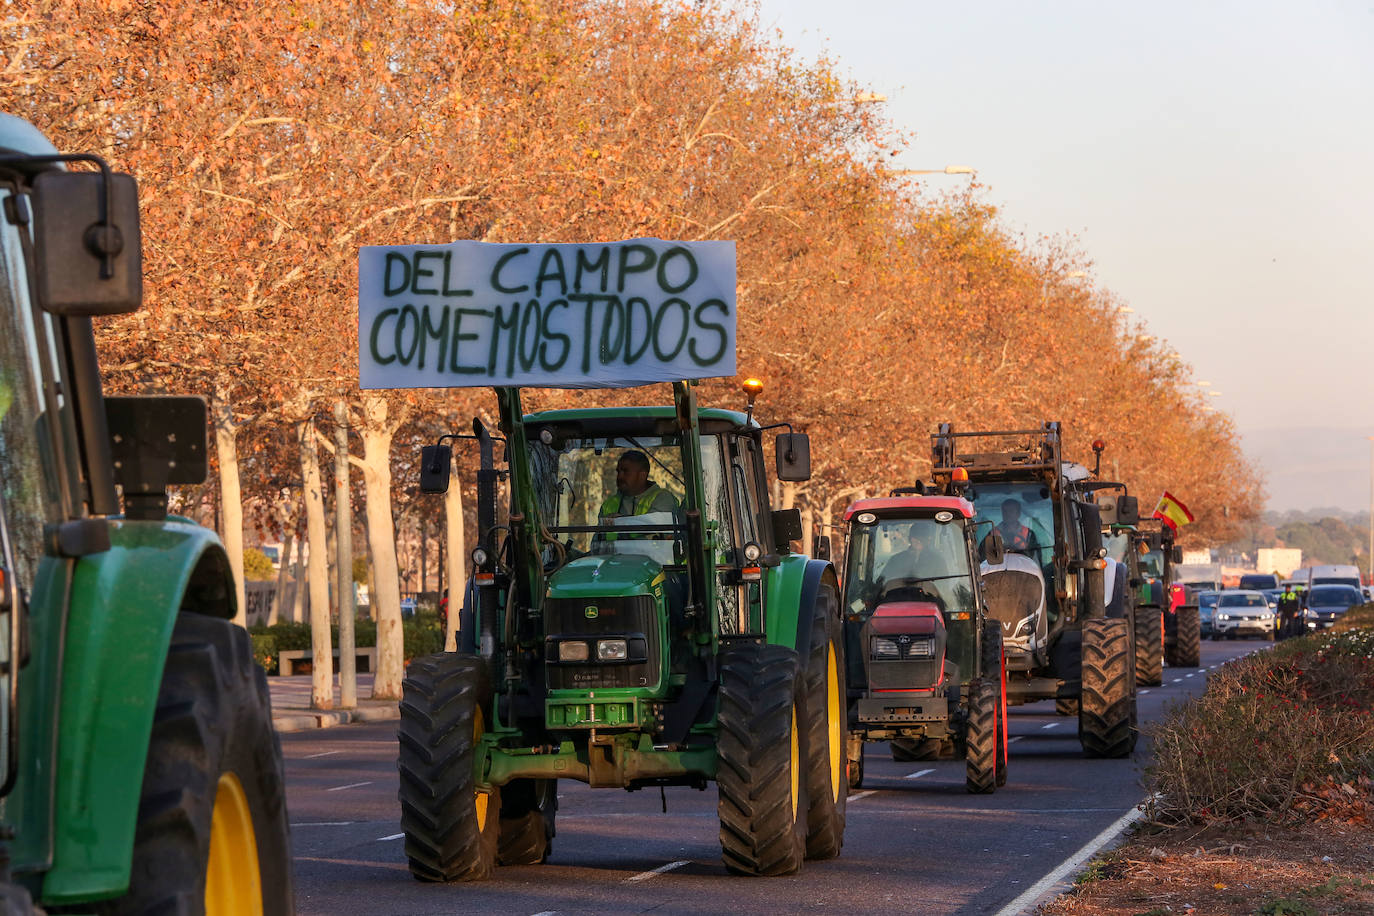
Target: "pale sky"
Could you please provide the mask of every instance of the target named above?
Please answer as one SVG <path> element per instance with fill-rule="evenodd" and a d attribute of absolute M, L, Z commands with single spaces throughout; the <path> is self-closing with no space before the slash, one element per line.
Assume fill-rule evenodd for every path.
<path fill-rule="evenodd" d="M 892 166 L 917 169 L 970 164 L 1009 228 L 1027 236 L 1074 234 L 1093 263 L 1092 280 L 1123 298 L 1150 334 L 1165 338 L 1219 395 L 1210 400 L 1235 418 L 1249 453 L 1267 473 L 1271 508 L 1368 507 L 1372 456 L 1367 438 L 1374 428 L 1374 0 L 1113 3 L 1096 0 L 963 0 L 960 4 L 887 0 L 759 0 L 760 22 L 807 59 L 827 51 L 842 72 L 882 96 L 889 119 L 916 139 Z M 942 175 L 926 178 L 944 189 L 968 178 Z"/>

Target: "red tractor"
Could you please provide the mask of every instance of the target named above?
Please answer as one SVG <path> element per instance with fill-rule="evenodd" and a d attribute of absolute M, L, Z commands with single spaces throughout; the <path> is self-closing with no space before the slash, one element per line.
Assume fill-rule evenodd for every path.
<path fill-rule="evenodd" d="M 906 759 L 963 758 L 966 762 L 966 788 L 973 793 L 989 793 L 1006 782 L 1006 675 L 1000 624 L 986 616 L 978 563 L 977 533 L 972 505 L 960 497 L 927 495 L 920 486 L 895 490 L 890 497 L 860 500 L 845 511 L 848 526 L 847 561 L 844 589 L 849 729 L 848 756 L 849 786 L 857 789 L 863 781 L 863 742 L 893 741 L 895 755 L 906 754 Z M 994 550 L 1001 550 L 1000 540 L 993 534 Z"/>

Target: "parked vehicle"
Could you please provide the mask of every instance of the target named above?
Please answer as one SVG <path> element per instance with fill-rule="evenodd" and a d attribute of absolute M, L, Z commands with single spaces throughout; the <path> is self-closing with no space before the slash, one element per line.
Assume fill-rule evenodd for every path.
<path fill-rule="evenodd" d="M 1358 588 L 1347 585 L 1315 585 L 1307 593 L 1305 618 L 1309 624 L 1309 629 L 1325 629 L 1331 627 L 1338 618 L 1346 612 L 1349 608 L 1363 603 L 1363 595 Z"/>
<path fill-rule="evenodd" d="M 1299 574 L 1306 573 L 1305 582 L 1309 589 L 1323 585 L 1348 585 L 1360 591 L 1362 583 L 1359 567 L 1352 565 L 1316 565 L 1303 570 L 1298 570 Z"/>
<path fill-rule="evenodd" d="M 1242 636 L 1256 636 L 1273 640 L 1275 636 L 1276 616 L 1262 592 L 1251 590 L 1222 591 L 1217 600 L 1214 619 L 1214 639 L 1232 639 Z"/>

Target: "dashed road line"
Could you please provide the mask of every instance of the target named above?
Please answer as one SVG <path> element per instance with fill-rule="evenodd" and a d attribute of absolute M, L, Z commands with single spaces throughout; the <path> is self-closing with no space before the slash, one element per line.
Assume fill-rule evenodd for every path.
<path fill-rule="evenodd" d="M 858 800 L 875 794 L 876 790 L 865 790 L 854 794 L 849 795 L 847 800 L 850 802 Z"/>
<path fill-rule="evenodd" d="M 291 828 L 306 827 L 337 826 L 346 826 L 358 823 L 349 821 L 351 822 L 308 822 L 291 824 Z"/>
<path fill-rule="evenodd" d="M 907 779 L 915 779 L 934 772 L 936 771 L 932 768 L 927 768 L 907 775 L 902 778 Z"/>
<path fill-rule="evenodd" d="M 1046 730 L 1058 727 L 1059 723 L 1057 722 L 1052 722 L 1042 726 L 1042 730 Z"/>
<path fill-rule="evenodd" d="M 1176 678 L 1171 681 L 1172 684 L 1176 684 L 1181 683 L 1182 679 L 1180 678 Z"/>
<path fill-rule="evenodd" d="M 1148 694 L 1151 690 L 1148 688 L 1142 688 L 1137 691 L 1138 694 Z"/>
<path fill-rule="evenodd" d="M 1007 741 L 1007 745 L 1021 740 L 1026 736 L 1019 736 L 1010 737 Z"/>
<path fill-rule="evenodd" d="M 386 841 L 390 841 L 402 838 L 406 835 L 403 833 L 399 833 L 383 837 L 377 839 L 378 842 Z"/>
<path fill-rule="evenodd" d="M 680 861 L 671 862 L 652 870 L 638 874 L 626 879 L 626 883 L 637 882 L 647 880 L 656 876 L 681 867 L 690 864 L 690 860 L 678 860 Z"/>
<path fill-rule="evenodd" d="M 1185 675 L 1185 678 L 1190 678 L 1194 677 L 1194 673 L 1189 673 Z"/>
<path fill-rule="evenodd" d="M 342 786 L 328 788 L 323 791 L 334 792 L 373 784 L 372 781 L 366 781 Z"/>
<path fill-rule="evenodd" d="M 314 759 L 341 753 L 341 750 L 331 750 L 323 752 L 307 755 L 299 759 Z"/>

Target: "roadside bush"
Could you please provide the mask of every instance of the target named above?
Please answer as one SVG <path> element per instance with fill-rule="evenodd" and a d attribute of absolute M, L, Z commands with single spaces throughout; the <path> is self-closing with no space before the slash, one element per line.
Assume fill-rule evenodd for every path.
<path fill-rule="evenodd" d="M 259 632 L 250 634 L 250 638 L 254 660 L 269 674 L 276 674 L 278 669 L 277 664 L 277 657 L 278 649 L 275 636 L 269 633 Z"/>
<path fill-rule="evenodd" d="M 1155 817 L 1164 822 L 1302 819 L 1324 810 L 1333 791 L 1342 798 L 1366 794 L 1374 767 L 1374 630 L 1356 629 L 1341 633 L 1329 632 L 1288 641 L 1272 649 L 1230 662 L 1211 674 L 1206 694 L 1174 708 L 1150 730 L 1154 759 L 1146 771 L 1146 782 L 1156 794 Z"/>
<path fill-rule="evenodd" d="M 270 675 L 278 670 L 277 656 L 280 651 L 312 649 L 311 630 L 308 623 L 279 623 L 274 625 L 253 627 L 249 630 L 255 658 Z M 442 651 L 444 634 L 438 615 L 434 611 L 422 610 L 414 616 L 403 618 L 402 629 L 404 658 L 410 659 L 418 656 Z M 369 618 L 360 618 L 355 621 L 354 642 L 356 647 L 372 647 L 376 645 L 377 623 Z M 331 629 L 331 645 L 338 647 L 339 629 L 335 624 Z"/>
<path fill-rule="evenodd" d="M 1337 633 L 1364 628 L 1374 628 L 1374 603 L 1367 603 L 1362 605 L 1351 608 L 1337 619 L 1331 629 L 1333 633 Z"/>

